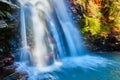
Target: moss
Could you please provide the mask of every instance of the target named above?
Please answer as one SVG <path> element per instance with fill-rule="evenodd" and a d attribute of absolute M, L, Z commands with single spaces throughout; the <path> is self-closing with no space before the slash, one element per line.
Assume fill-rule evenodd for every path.
<path fill-rule="evenodd" d="M 78 21 L 78 24 L 80 28 L 80 30 L 83 35 L 85 40 L 89 40 L 86 42 L 88 42 L 99 49 L 115 50 L 119 50 L 120 46 L 120 0 L 74 0 L 75 4 L 78 4 L 83 6 L 84 12 L 81 17 L 81 20 Z M 93 46 L 92 48 L 94 48 Z"/>
<path fill-rule="evenodd" d="M 102 33 L 102 37 L 104 32 L 105 35 L 103 36 L 108 36 L 108 33 L 109 35 L 111 29 L 113 28 L 111 27 L 119 27 L 120 29 L 120 0 L 76 0 L 74 1 L 76 5 L 77 4 L 83 5 L 85 11 L 87 7 L 87 12 L 85 13 L 83 13 L 83 15 L 80 21 L 78 22 L 80 27 L 80 30 L 83 35 L 88 35 L 86 36 L 90 35 L 88 36 L 101 35 Z"/>
<path fill-rule="evenodd" d="M 111 26 L 107 25 L 102 25 L 101 28 L 101 32 L 108 32 L 111 28 Z"/>
<path fill-rule="evenodd" d="M 85 26 L 85 27 L 81 29 L 81 31 L 83 34 L 90 31 L 91 34 L 89 35 L 95 35 L 99 33 L 100 31 L 100 25 L 101 27 L 100 20 L 99 19 L 90 17 L 86 17 L 85 19 L 86 19 L 85 23 L 86 21 Z"/>

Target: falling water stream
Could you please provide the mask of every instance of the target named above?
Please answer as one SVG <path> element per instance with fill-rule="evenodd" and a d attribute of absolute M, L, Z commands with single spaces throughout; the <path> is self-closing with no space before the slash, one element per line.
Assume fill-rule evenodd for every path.
<path fill-rule="evenodd" d="M 20 50 L 21 50 L 20 54 L 19 67 L 16 69 L 19 71 L 24 71 L 28 72 L 29 75 L 28 80 L 101 80 L 97 78 L 99 77 L 95 77 L 85 74 L 87 73 L 90 74 L 90 70 L 96 76 L 96 71 L 100 69 L 102 70 L 97 72 L 100 74 L 104 71 L 106 66 L 111 66 L 116 63 L 110 60 L 108 60 L 99 56 L 97 56 L 86 54 L 88 52 L 84 46 L 84 45 L 79 32 L 75 24 L 72 19 L 66 6 L 65 0 L 20 0 L 21 6 L 20 14 L 21 28 L 21 43 L 22 45 Z M 86 78 L 87 75 L 90 78 Z M 105 79 L 103 80 L 107 80 L 109 79 Z"/>
<path fill-rule="evenodd" d="M 21 30 L 22 44 L 22 48 L 26 49 L 27 50 L 28 46 L 31 50 L 32 51 L 28 54 L 32 56 L 33 57 L 31 57 L 34 64 L 39 67 L 45 66 L 46 61 L 46 57 L 50 58 L 51 59 L 50 57 L 54 58 L 54 60 L 55 62 L 57 58 L 61 59 L 68 56 L 77 56 L 85 52 L 85 48 L 84 48 L 82 43 L 80 43 L 81 41 L 80 37 L 79 32 L 76 27 L 68 13 L 67 10 L 65 3 L 63 0 L 60 0 L 59 3 L 54 0 L 47 0 L 43 1 L 39 0 L 35 0 L 37 1 L 32 2 L 34 1 L 25 2 L 27 3 L 21 5 Z M 32 38 L 32 42 L 28 42 L 27 38 L 27 31 L 28 27 L 31 27 L 33 33 L 30 36 L 34 36 Z M 27 8 L 29 11 L 30 12 L 25 11 Z M 25 15 L 29 15 L 29 17 L 25 17 Z M 31 24 L 32 25 L 27 25 L 27 24 Z M 50 48 L 50 49 L 48 48 L 49 46 Z M 59 6 L 61 5 L 62 7 Z M 28 21 L 29 18 L 29 23 Z M 64 11 L 64 15 L 63 13 Z M 29 37 L 29 33 L 28 35 Z M 29 39 L 31 39 L 30 37 Z M 23 53 L 22 55 L 24 55 Z M 21 58 L 23 58 L 22 56 Z M 74 33 L 71 33 L 72 32 Z M 78 44 L 79 43 L 81 44 Z"/>

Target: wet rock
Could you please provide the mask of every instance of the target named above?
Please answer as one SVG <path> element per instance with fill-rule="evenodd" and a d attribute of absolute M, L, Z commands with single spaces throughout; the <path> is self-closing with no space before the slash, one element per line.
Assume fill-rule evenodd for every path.
<path fill-rule="evenodd" d="M 13 21 L 17 20 L 16 17 L 16 15 L 19 9 L 19 5 L 18 7 L 19 3 L 17 6 L 17 4 L 13 4 L 5 0 L 0 0 L 0 20 L 2 20 L 6 22 L 9 21 Z M 17 1 L 16 0 L 16 2 L 17 2 Z"/>
<path fill-rule="evenodd" d="M 18 66 L 18 65 L 14 63 L 14 55 L 13 57 L 15 49 L 18 48 L 17 43 L 19 43 L 18 39 L 19 37 L 19 30 L 18 32 L 19 28 L 19 2 L 18 4 L 17 0 L 0 0 L 0 80 L 26 80 L 27 74 L 28 73 L 22 72 L 18 72 L 15 70 Z"/>
<path fill-rule="evenodd" d="M 4 67 L 4 65 L 5 65 L 3 61 L 0 61 L 0 68 Z"/>
<path fill-rule="evenodd" d="M 26 80 L 28 76 L 29 75 L 25 72 L 19 73 L 21 72 L 15 72 L 11 74 L 4 78 L 4 80 Z"/>
<path fill-rule="evenodd" d="M 26 80 L 28 76 L 28 74 L 26 72 L 22 71 L 21 72 L 17 71 L 16 70 L 17 65 L 15 63 L 14 65 L 7 67 L 0 67 L 0 73 L 1 71 L 0 76 L 0 80 Z"/>
<path fill-rule="evenodd" d="M 16 70 L 8 69 L 0 68 L 0 72 L 1 72 L 0 76 L 0 80 L 4 80 L 4 78 L 16 72 L 14 71 Z"/>
<path fill-rule="evenodd" d="M 120 51 L 120 41 L 116 38 L 117 37 L 113 35 L 109 35 L 109 36 L 105 38 L 106 37 L 93 38 L 92 40 L 92 38 L 88 40 L 91 42 L 89 42 L 86 40 L 88 43 L 85 45 L 89 45 L 87 46 L 90 51 L 96 51 L 94 52 L 105 51 L 109 52 L 114 51 Z"/>
<path fill-rule="evenodd" d="M 8 1 L 4 0 L 0 0 L 0 10 L 2 10 L 10 12 L 11 12 L 16 10 L 20 7 L 16 5 L 11 3 Z M 16 0 L 16 2 L 17 2 L 17 1 Z"/>
<path fill-rule="evenodd" d="M 14 60 L 10 57 L 5 57 L 3 60 L 5 65 L 3 66 L 8 66 L 14 64 Z"/>
<path fill-rule="evenodd" d="M 0 28 L 4 28 L 8 26 L 6 22 L 4 20 L 0 20 Z"/>
<path fill-rule="evenodd" d="M 16 42 L 17 42 L 16 34 L 18 34 L 17 31 L 17 30 L 19 26 L 19 13 L 18 15 L 19 11 L 19 6 L 18 8 L 17 4 L 15 4 L 11 3 L 6 0 L 0 0 L 0 66 L 1 70 L 3 68 L 10 69 L 14 70 L 15 68 L 14 61 L 14 57 L 13 55 L 12 57 L 13 53 L 11 55 L 11 52 L 15 50 L 12 49 L 15 49 L 17 47 L 16 44 L 12 44 Z M 12 1 L 14 0 L 10 0 Z M 12 69 L 11 67 L 12 65 Z"/>

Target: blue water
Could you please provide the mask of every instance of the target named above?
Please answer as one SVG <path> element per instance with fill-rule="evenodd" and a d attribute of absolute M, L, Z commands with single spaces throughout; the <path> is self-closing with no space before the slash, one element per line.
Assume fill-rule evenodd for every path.
<path fill-rule="evenodd" d="M 32 16 L 28 17 L 30 18 L 24 17 L 31 14 L 25 10 L 21 11 L 21 13 L 25 12 L 25 16 L 23 14 L 21 15 L 25 20 L 25 21 L 21 19 L 21 22 L 24 21 L 28 22 L 29 25 L 36 29 L 36 30 L 32 33 L 37 34 L 33 36 L 37 38 L 37 50 L 38 50 L 36 55 L 31 50 L 32 55 L 28 53 L 26 55 L 26 50 L 21 53 L 23 53 L 21 58 L 25 57 L 25 59 L 19 62 L 19 67 L 16 69 L 19 71 L 24 71 L 28 73 L 28 79 L 26 80 L 120 80 L 120 71 L 119 64 L 120 58 L 119 53 L 93 53 L 88 52 L 84 46 L 81 35 L 80 34 L 68 11 L 68 9 L 64 0 L 59 0 L 59 2 L 55 0 L 42 0 L 44 1 L 39 0 L 31 1 L 33 0 L 29 1 L 23 5 L 23 6 L 31 12 Z M 44 67 L 34 66 L 25 63 L 31 62 L 29 61 L 33 59 L 33 64 L 36 63 L 41 66 L 42 62 L 48 61 L 46 59 L 50 60 L 50 56 L 41 56 L 42 55 L 47 54 L 52 52 L 48 49 L 47 49 L 50 44 L 52 44 L 51 41 L 48 45 L 46 42 L 46 47 L 44 52 L 43 49 L 45 48 L 41 48 L 45 44 L 41 44 L 48 38 L 44 35 L 41 34 L 46 32 L 46 28 L 50 28 L 48 30 L 51 34 L 55 45 L 52 45 L 51 49 L 53 54 L 59 56 L 60 58 L 61 59 L 53 58 L 55 59 L 52 65 L 48 66 L 48 65 Z M 24 31 L 30 26 L 26 26 L 22 25 L 23 27 L 22 26 L 23 31 Z M 24 38 L 28 38 L 27 37 L 24 32 L 24 34 L 21 30 L 22 35 L 26 37 L 22 37 Z M 32 48 L 28 48 L 27 50 L 36 48 L 34 44 Z M 36 21 L 31 24 L 29 21 Z M 28 55 L 32 56 L 29 60 Z M 21 39 L 25 42 L 26 39 Z M 52 46 L 55 46 L 55 50 L 54 52 L 54 47 Z M 33 14 L 34 10 L 36 12 Z M 33 24 L 35 25 L 33 26 L 31 25 Z M 41 58 L 45 57 L 45 59 Z M 38 25 L 36 23 L 37 21 Z M 28 44 L 27 43 L 23 43 L 26 44 Z M 41 60 L 39 60 L 39 59 L 43 59 Z M 41 32 L 43 33 L 38 33 Z M 41 45 L 40 47 L 38 46 Z"/>
<path fill-rule="evenodd" d="M 39 70 L 31 66 L 31 68 L 29 65 L 29 67 L 25 65 L 26 66 L 19 67 L 24 71 L 28 71 L 29 75 L 28 79 L 26 80 L 120 80 L 120 64 L 119 66 L 120 62 L 119 63 L 120 59 L 120 55 L 115 53 L 98 53 L 100 54 L 92 55 L 86 55 L 78 57 L 70 57 L 62 59 L 62 61 L 47 67 L 42 68 Z"/>
<path fill-rule="evenodd" d="M 52 71 L 49 71 L 44 73 L 40 73 L 39 76 L 39 80 L 120 80 L 120 70 L 119 66 L 120 56 L 118 55 L 101 55 L 104 56 L 105 58 L 100 57 L 87 56 L 74 58 L 70 59 L 72 58 L 65 59 L 63 63 L 63 64 L 64 65 L 59 68 Z M 110 59 L 112 60 L 107 60 L 109 59 L 108 58 Z M 106 58 L 107 58 L 108 59 L 104 59 Z M 84 57 L 84 61 L 83 59 Z"/>

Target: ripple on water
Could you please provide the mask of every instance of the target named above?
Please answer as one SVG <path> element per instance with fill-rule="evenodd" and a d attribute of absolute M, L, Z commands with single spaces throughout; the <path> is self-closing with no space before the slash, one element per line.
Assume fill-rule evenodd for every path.
<path fill-rule="evenodd" d="M 111 79 L 116 80 L 116 79 L 119 80 L 118 78 L 120 78 L 118 75 L 114 76 L 113 75 L 120 73 L 118 70 L 120 70 L 120 69 L 114 67 L 119 67 L 117 63 L 111 60 L 109 60 L 105 58 L 97 56 L 93 56 L 87 55 L 85 56 L 78 57 L 66 58 L 61 61 L 62 62 L 57 62 L 54 64 L 50 66 L 44 68 L 38 69 L 34 67 L 30 67 L 25 65 L 24 63 L 20 63 L 20 65 L 18 69 L 16 70 L 23 70 L 27 72 L 28 72 L 29 76 L 28 80 L 101 80 L 100 78 L 102 78 L 102 80 L 111 80 Z M 115 76 L 115 79 L 114 78 Z"/>

